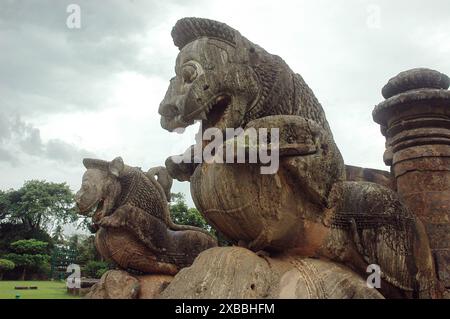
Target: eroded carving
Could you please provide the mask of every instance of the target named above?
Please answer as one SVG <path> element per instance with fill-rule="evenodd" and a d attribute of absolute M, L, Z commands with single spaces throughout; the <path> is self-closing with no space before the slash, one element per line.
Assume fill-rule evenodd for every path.
<path fill-rule="evenodd" d="M 345 165 L 334 140 L 321 105 L 300 75 L 294 73 L 280 57 L 271 54 L 245 38 L 237 31 L 222 23 L 205 19 L 186 18 L 177 22 L 172 32 L 173 41 L 180 49 L 175 68 L 176 73 L 159 108 L 162 127 L 170 131 L 193 124 L 196 119 L 202 121 L 202 130 L 215 127 L 222 131 L 228 128 L 278 128 L 280 132 L 280 168 L 274 175 L 261 175 L 257 164 L 179 163 L 168 157 L 166 164 L 170 175 L 179 180 L 191 182 L 191 192 L 196 206 L 207 220 L 228 238 L 255 251 L 265 250 L 274 254 L 286 252 L 306 257 L 323 257 L 341 262 L 363 274 L 368 264 L 375 263 L 385 267 L 383 279 L 394 287 L 392 291 L 385 290 L 386 296 L 435 296 L 434 269 L 426 235 L 421 224 L 399 200 L 393 190 L 373 183 L 347 181 Z"/>
<path fill-rule="evenodd" d="M 180 268 L 189 266 L 200 252 L 216 245 L 216 240 L 204 230 L 191 226 L 175 225 L 170 218 L 166 194 L 170 194 L 171 179 L 164 168 L 151 169 L 148 173 L 144 173 L 141 169 L 125 165 L 119 156 L 111 162 L 87 158 L 83 162 L 87 170 L 84 175 L 82 185 L 76 196 L 76 200 L 80 213 L 92 216 L 92 221 L 98 230 L 96 236 L 96 248 L 104 258 L 115 261 L 121 268 L 135 270 L 146 273 L 176 274 Z M 159 175 L 160 182 L 153 177 Z"/>

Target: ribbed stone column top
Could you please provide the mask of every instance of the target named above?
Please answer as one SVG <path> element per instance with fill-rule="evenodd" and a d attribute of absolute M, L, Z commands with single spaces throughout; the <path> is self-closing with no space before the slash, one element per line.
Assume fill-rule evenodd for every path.
<path fill-rule="evenodd" d="M 423 68 L 418 68 L 405 71 L 400 73 L 396 76 L 390 79 L 386 85 L 382 88 L 382 93 L 386 100 L 376 106 L 372 113 L 374 121 L 386 127 L 388 119 L 393 107 L 410 103 L 428 100 L 446 100 L 450 101 L 450 91 L 448 91 L 450 84 L 450 78 L 446 75 L 440 72 L 434 70 Z"/>
<path fill-rule="evenodd" d="M 409 70 L 400 73 L 396 76 L 390 79 L 387 84 L 383 87 L 382 92 L 383 97 L 387 99 L 392 97 L 395 95 L 411 90 L 427 88 L 434 89 L 442 89 L 447 90 L 450 85 L 450 80 L 448 76 L 438 71 L 425 68 L 417 68 Z"/>

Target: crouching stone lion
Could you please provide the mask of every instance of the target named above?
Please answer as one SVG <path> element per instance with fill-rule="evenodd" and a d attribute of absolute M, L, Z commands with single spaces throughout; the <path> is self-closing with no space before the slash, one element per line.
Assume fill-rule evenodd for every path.
<path fill-rule="evenodd" d="M 111 162 L 94 159 L 84 159 L 83 163 L 87 170 L 84 174 L 81 188 L 76 195 L 76 201 L 80 214 L 90 216 L 96 230 L 96 248 L 103 257 L 116 263 L 122 268 L 147 273 L 160 273 L 174 275 L 182 268 L 191 265 L 193 261 L 200 252 L 217 245 L 215 239 L 205 231 L 197 227 L 174 224 L 170 218 L 168 207 L 168 198 L 172 181 L 165 169 L 161 167 L 150 169 L 148 173 L 144 173 L 141 169 L 124 165 L 122 158 L 118 157 Z"/>

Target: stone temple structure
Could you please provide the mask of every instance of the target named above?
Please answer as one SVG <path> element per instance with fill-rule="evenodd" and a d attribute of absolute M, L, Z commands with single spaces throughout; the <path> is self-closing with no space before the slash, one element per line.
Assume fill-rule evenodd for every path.
<path fill-rule="evenodd" d="M 175 67 L 176 73 L 159 108 L 162 127 L 169 131 L 187 127 L 197 121 L 202 123 L 198 136 L 203 137 L 213 128 L 217 134 L 230 129 L 240 129 L 240 133 L 215 145 L 214 161 L 199 161 L 195 150 L 207 151 L 213 144 L 211 139 L 200 139 L 181 156 L 170 156 L 164 167 L 144 173 L 140 169 L 128 167 L 119 158 L 113 161 L 85 160 L 86 171 L 82 188 L 77 196 L 80 209 L 85 215 L 94 210 L 93 221 L 97 236 L 97 248 L 104 257 L 115 261 L 122 270 L 107 272 L 89 294 L 91 298 L 447 298 L 450 287 L 450 104 L 449 77 L 436 71 L 425 69 L 416 69 L 402 73 L 390 80 L 383 90 L 385 101 L 376 106 L 373 116 L 386 140 L 385 163 L 392 168 L 390 172 L 346 165 L 334 140 L 322 106 L 301 76 L 297 74 L 279 57 L 271 54 L 226 24 L 202 18 L 185 18 L 178 21 L 171 32 L 174 43 L 180 50 Z M 205 219 L 233 244 L 229 247 L 217 247 L 214 239 L 197 228 L 174 225 L 168 216 L 167 203 L 170 193 L 171 178 L 190 182 L 194 203 Z M 261 173 L 268 162 L 261 154 L 269 149 L 277 155 L 277 168 L 269 173 Z M 259 151 L 253 161 L 235 161 L 239 149 L 249 158 L 252 151 Z M 248 140 L 254 131 L 271 133 L 253 143 Z"/>
<path fill-rule="evenodd" d="M 378 105 L 373 112 L 373 117 L 376 122 L 381 125 L 382 134 L 386 137 L 386 151 L 384 155 L 384 162 L 391 167 L 391 174 L 395 181 L 395 187 L 400 197 L 403 201 L 423 223 L 428 235 L 438 278 L 446 287 L 450 289 L 450 91 L 448 91 L 450 80 L 445 74 L 429 69 L 416 69 L 404 72 L 391 79 L 382 91 L 386 100 Z"/>

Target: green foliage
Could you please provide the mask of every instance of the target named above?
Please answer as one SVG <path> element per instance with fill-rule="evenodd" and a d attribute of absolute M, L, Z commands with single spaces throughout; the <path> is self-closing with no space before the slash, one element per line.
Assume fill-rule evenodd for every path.
<path fill-rule="evenodd" d="M 5 259 L 0 259 L 0 273 L 3 273 L 7 271 L 13 270 L 15 267 L 15 263 L 9 260 Z"/>
<path fill-rule="evenodd" d="M 96 273 L 96 278 L 100 279 L 109 269 L 107 268 L 103 268 L 99 269 Z"/>
<path fill-rule="evenodd" d="M 49 244 L 49 250 L 52 246 L 52 240 L 46 231 L 42 230 L 30 229 L 23 224 L 5 223 L 0 223 L 0 255 L 11 252 L 11 243 L 17 241 L 17 240 L 34 238 L 41 241 L 48 242 Z"/>
<path fill-rule="evenodd" d="M 64 236 L 64 225 L 80 220 L 75 210 L 74 195 L 65 183 L 54 183 L 43 181 L 32 180 L 27 182 L 20 188 L 16 190 L 0 191 L 0 256 L 9 256 L 11 260 L 16 262 L 16 268 L 6 275 L 11 278 L 15 278 L 21 274 L 22 280 L 27 273 L 34 276 L 50 273 L 49 255 L 54 252 L 54 247 L 70 247 L 73 251 L 78 253 L 76 263 L 82 265 L 99 258 L 94 245 L 94 236 L 83 236 L 67 240 Z M 51 229 L 51 237 L 49 234 Z"/>
<path fill-rule="evenodd" d="M 15 263 L 17 269 L 23 270 L 22 271 L 21 279 L 24 280 L 27 272 L 32 272 L 36 274 L 47 274 L 50 267 L 49 265 L 50 257 L 46 252 L 48 244 L 44 242 L 33 239 L 29 240 L 20 240 L 12 243 L 11 248 L 13 252 L 5 255 L 3 257 Z"/>
<path fill-rule="evenodd" d="M 0 219 L 7 219 L 7 222 L 18 224 L 19 223 L 24 225 L 29 229 L 45 230 L 52 226 L 57 226 L 76 221 L 78 218 L 74 208 L 74 196 L 70 189 L 66 183 L 52 183 L 44 181 L 32 180 L 26 182 L 19 190 L 11 190 L 4 192 L 0 192 Z"/>
<path fill-rule="evenodd" d="M 64 229 L 62 225 L 57 225 L 53 231 L 51 237 L 54 244 L 63 244 L 65 241 L 64 233 Z"/>
<path fill-rule="evenodd" d="M 99 261 L 101 257 L 98 253 L 95 246 L 95 235 L 88 235 L 90 236 L 82 235 L 75 234 L 68 238 L 66 243 L 70 248 L 77 251 L 77 255 L 75 263 L 81 265 L 86 265 L 90 261 Z"/>
<path fill-rule="evenodd" d="M 185 201 L 184 195 L 181 193 L 172 193 L 171 198 L 170 211 L 172 220 L 177 224 L 184 225 L 190 225 L 202 228 L 209 231 L 211 230 L 211 227 L 205 220 L 201 215 L 196 208 L 189 208 Z"/>
<path fill-rule="evenodd" d="M 37 269 L 37 273 L 46 278 L 46 279 L 50 278 L 51 272 L 51 257 L 46 255 L 46 260 L 38 265 Z"/>
<path fill-rule="evenodd" d="M 47 252 L 48 243 L 47 242 L 39 241 L 35 239 L 29 239 L 27 240 L 19 240 L 11 244 L 11 249 L 15 252 L 21 254 L 42 254 L 46 252 Z"/>
<path fill-rule="evenodd" d="M 4 257 L 14 262 L 17 267 L 21 267 L 33 269 L 39 269 L 42 264 L 47 263 L 48 263 L 50 259 L 48 255 L 39 254 L 33 255 L 27 254 L 23 254 L 9 253 L 11 254 L 6 254 Z"/>
<path fill-rule="evenodd" d="M 57 279 L 65 277 L 67 267 L 71 264 L 76 263 L 76 259 L 77 251 L 66 245 L 58 244 L 52 249 L 51 254 L 51 269 L 50 276 Z"/>
<path fill-rule="evenodd" d="M 111 268 L 110 264 L 106 262 L 100 261 L 89 261 L 82 269 L 82 275 L 88 277 L 95 278 L 99 278 L 107 271 Z"/>
<path fill-rule="evenodd" d="M 8 193 L 1 190 L 0 191 L 0 220 L 4 219 L 7 215 L 8 211 L 8 209 L 10 206 L 10 200 L 8 195 L 6 194 Z"/>
<path fill-rule="evenodd" d="M 13 261 L 17 268 L 22 269 L 22 274 L 21 279 L 24 280 L 27 272 L 31 272 L 37 274 L 47 275 L 50 267 L 49 264 L 50 259 L 49 255 L 39 254 L 34 255 L 26 254 L 21 254 L 11 253 L 3 256 L 9 260 Z"/>
<path fill-rule="evenodd" d="M 189 208 L 185 201 L 184 195 L 181 193 L 172 193 L 171 198 L 170 211 L 172 220 L 177 224 L 184 225 L 190 225 L 205 229 L 218 239 L 219 246 L 226 246 L 230 245 L 223 235 L 209 225 L 200 213 L 196 208 Z"/>
<path fill-rule="evenodd" d="M 100 260 L 101 257 L 98 252 L 95 246 L 95 235 L 90 235 L 92 236 L 87 236 L 81 240 L 79 245 L 78 246 L 78 250 L 77 263 L 81 265 L 93 260 Z"/>

